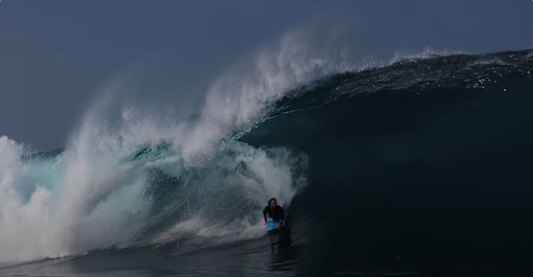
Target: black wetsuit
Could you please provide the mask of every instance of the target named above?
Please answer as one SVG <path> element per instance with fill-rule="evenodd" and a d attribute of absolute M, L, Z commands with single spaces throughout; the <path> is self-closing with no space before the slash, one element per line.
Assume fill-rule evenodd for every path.
<path fill-rule="evenodd" d="M 275 221 L 280 221 L 284 220 L 284 209 L 280 206 L 276 205 L 273 210 L 268 204 L 264 209 L 263 211 L 264 221 L 267 222 L 267 214 Z"/>

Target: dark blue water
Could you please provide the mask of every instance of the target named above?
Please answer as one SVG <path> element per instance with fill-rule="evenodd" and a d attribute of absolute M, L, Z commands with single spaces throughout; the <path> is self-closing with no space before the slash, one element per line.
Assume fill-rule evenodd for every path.
<path fill-rule="evenodd" d="M 281 147 L 308 157 L 306 166 L 297 168 L 306 177 L 306 184 L 286 207 L 290 215 L 287 225 L 293 243 L 287 248 L 271 247 L 269 236 L 180 251 L 180 240 L 162 245 L 91 251 L 85 255 L 41 261 L 0 269 L 1 276 L 301 276 L 531 276 L 533 272 L 533 225 L 531 220 L 533 197 L 533 78 L 533 51 L 522 51 L 479 55 L 459 55 L 402 61 L 383 68 L 338 74 L 296 90 L 278 102 L 267 118 L 237 140 L 257 148 Z M 153 185 L 147 193 L 163 206 L 173 202 L 172 191 L 183 183 L 178 179 L 166 178 L 155 172 Z M 239 202 L 233 209 L 253 204 Z M 155 231 L 166 226 L 155 226 Z M 232 194 L 225 201 L 234 199 Z M 200 193 L 197 197 L 209 197 Z"/>

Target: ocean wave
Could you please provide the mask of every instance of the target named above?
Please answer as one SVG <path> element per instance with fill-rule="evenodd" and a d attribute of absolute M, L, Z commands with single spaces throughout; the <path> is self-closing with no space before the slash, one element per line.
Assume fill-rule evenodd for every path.
<path fill-rule="evenodd" d="M 384 143 L 371 155 L 362 150 L 341 165 L 326 154 L 345 149 L 356 149 L 366 144 L 371 150 L 382 138 L 367 142 L 363 138 L 375 130 L 373 124 L 395 134 L 394 124 L 404 124 L 395 115 L 409 108 L 414 112 L 434 108 L 436 112 L 446 105 L 446 97 L 455 97 L 453 101 L 467 101 L 473 97 L 470 93 L 461 95 L 461 90 L 476 91 L 488 88 L 508 92 L 514 91 L 513 81 L 531 79 L 531 56 L 529 51 L 496 53 L 488 55 L 442 54 L 429 53 L 414 57 L 395 58 L 378 66 L 372 62 L 358 68 L 327 51 L 323 52 L 306 47 L 306 41 L 293 33 L 283 38 L 275 51 L 262 53 L 247 70 L 226 72 L 207 91 L 205 103 L 196 115 L 183 121 L 161 120 L 160 115 L 149 114 L 136 107 L 125 108 L 115 117 L 107 112 L 108 103 L 106 98 L 90 109 L 65 149 L 30 154 L 19 144 L 6 137 L 0 139 L 0 263 L 14 263 L 51 257 L 81 254 L 95 249 L 140 247 L 176 243 L 181 251 L 261 236 L 261 209 L 269 197 L 277 197 L 281 204 L 290 205 L 297 194 L 308 186 L 308 177 L 327 181 L 352 172 L 343 166 L 368 155 L 370 161 L 386 160 L 392 163 L 401 155 L 389 156 L 393 150 Z M 345 142 L 329 133 L 333 127 L 361 135 L 362 141 Z M 439 95 L 438 101 L 422 100 L 432 104 L 421 109 L 415 97 L 421 95 Z M 334 176 L 309 165 L 318 161 L 321 166 L 339 174 Z M 339 167 L 329 169 L 327 160 Z M 326 184 L 321 184 L 322 191 L 328 191 Z M 386 95 L 401 95 L 392 100 Z M 445 97 L 441 91 L 454 92 Z M 327 137 L 323 142 L 313 139 Z"/>

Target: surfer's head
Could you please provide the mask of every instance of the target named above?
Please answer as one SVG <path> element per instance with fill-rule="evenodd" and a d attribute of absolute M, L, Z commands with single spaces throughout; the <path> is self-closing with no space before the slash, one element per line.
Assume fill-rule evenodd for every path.
<path fill-rule="evenodd" d="M 271 198 L 269 201 L 269 205 L 272 209 L 273 208 L 277 205 L 277 201 L 276 198 Z"/>

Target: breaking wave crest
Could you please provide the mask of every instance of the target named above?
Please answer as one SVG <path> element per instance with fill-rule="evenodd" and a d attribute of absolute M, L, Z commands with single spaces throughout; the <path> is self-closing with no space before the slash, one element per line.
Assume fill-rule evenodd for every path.
<path fill-rule="evenodd" d="M 274 103 L 290 90 L 319 77 L 349 69 L 329 51 L 315 51 L 303 37 L 293 33 L 285 36 L 272 50 L 259 53 L 252 63 L 244 65 L 238 71 L 230 70 L 215 81 L 206 93 L 205 102 L 196 114 L 183 120 L 169 119 L 160 114 L 149 114 L 140 107 L 122 107 L 119 113 L 110 108 L 113 101 L 122 101 L 113 97 L 113 91 L 119 87 L 116 83 L 106 88 L 105 94 L 87 113 L 64 149 L 44 153 L 32 154 L 20 144 L 4 136 L 0 138 L 0 250 L 0 264 L 9 264 L 45 258 L 80 254 L 95 249 L 161 244 L 188 238 L 184 249 L 261 235 L 261 208 L 269 197 L 277 197 L 281 204 L 289 205 L 292 198 L 305 183 L 303 172 L 307 163 L 305 155 L 282 148 L 256 148 L 234 139 L 235 135 L 247 131 L 268 113 Z"/>

